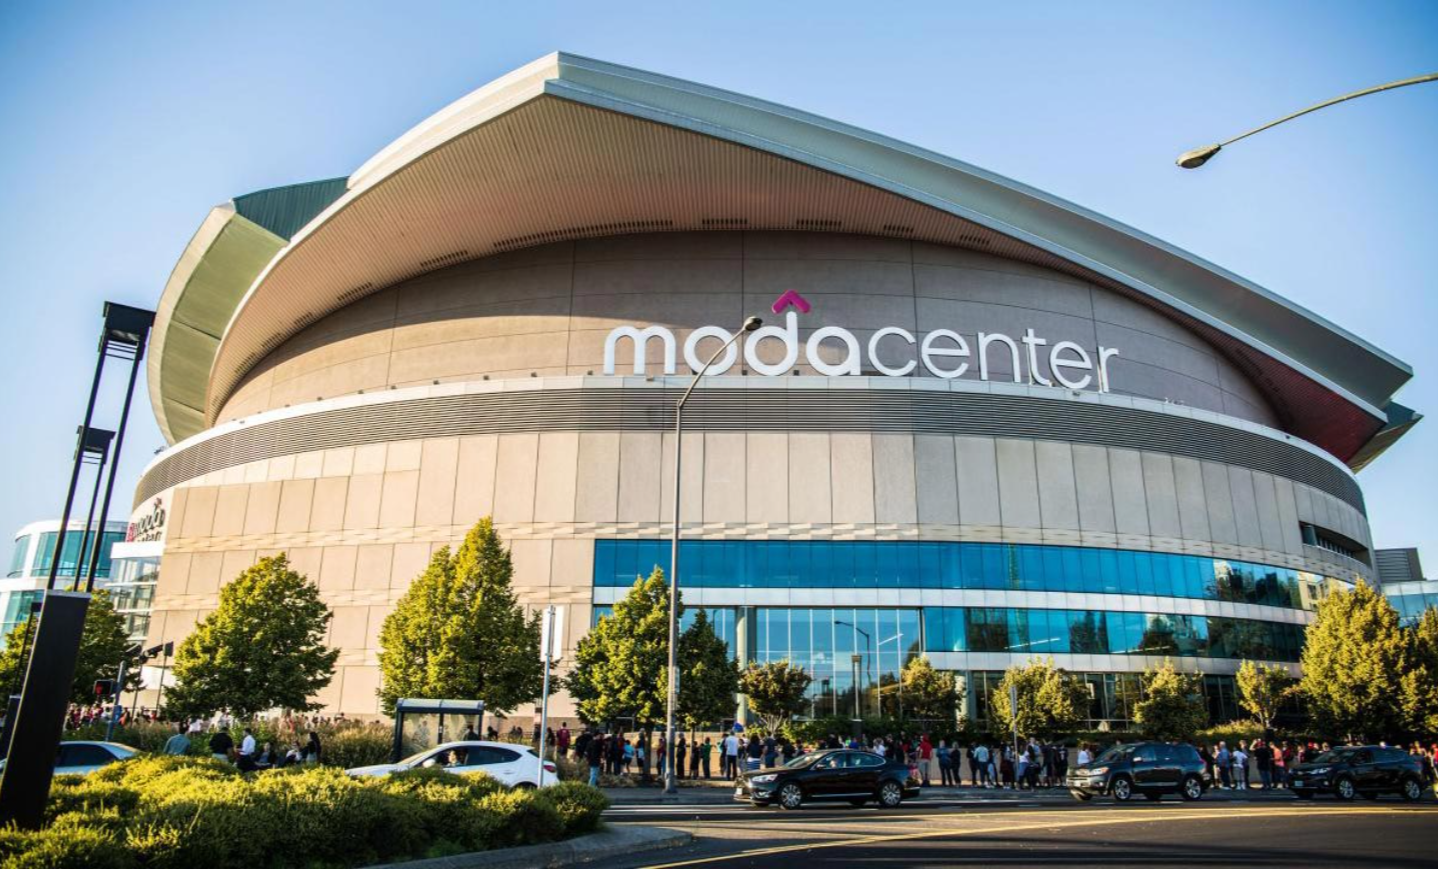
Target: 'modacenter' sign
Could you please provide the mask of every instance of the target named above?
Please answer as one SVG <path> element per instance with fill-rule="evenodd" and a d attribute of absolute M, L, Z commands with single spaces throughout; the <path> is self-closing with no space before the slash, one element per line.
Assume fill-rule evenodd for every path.
<path fill-rule="evenodd" d="M 817 329 L 800 345 L 797 312 L 788 309 L 783 326 L 764 326 L 752 333 L 742 345 L 746 366 L 759 375 L 780 376 L 789 372 L 798 361 L 802 346 L 806 361 L 817 373 L 828 376 L 861 375 L 866 368 L 864 354 L 867 350 L 867 368 L 892 377 L 912 376 L 920 364 L 933 376 L 946 379 L 960 378 L 974 368 L 980 380 L 989 381 L 991 360 L 1008 358 L 1012 382 L 1083 389 L 1093 385 L 1102 392 L 1109 389 L 1108 363 L 1120 350 L 1099 346 L 1096 357 L 1078 343 L 1064 339 L 1051 344 L 1029 327 L 1018 339 L 1002 333 L 978 332 L 974 348 L 961 334 L 945 328 L 928 331 L 921 340 L 905 329 L 891 326 L 875 330 L 864 347 L 851 331 L 834 325 Z M 663 360 L 663 374 L 676 374 L 678 347 L 673 331 L 661 326 L 636 327 L 627 325 L 615 328 L 605 337 L 603 367 L 605 375 L 615 375 L 620 341 L 628 338 L 633 348 L 633 374 L 645 375 L 649 344 L 657 340 Z M 683 361 L 695 373 L 705 364 L 698 354 L 699 344 L 706 339 L 728 340 L 730 332 L 716 325 L 693 329 L 682 344 Z M 887 341 L 918 347 L 918 360 L 894 367 L 881 361 L 879 353 Z M 782 294 L 772 307 L 775 314 L 793 306 L 808 314 L 811 306 L 792 289 Z M 739 349 L 732 345 L 708 373 L 721 376 L 736 365 Z M 765 362 L 759 350 L 767 342 L 778 342 L 785 352 L 777 362 Z M 839 347 L 839 361 L 825 361 L 820 351 L 825 341 Z M 1043 373 L 1039 360 L 1045 360 L 1052 379 Z"/>

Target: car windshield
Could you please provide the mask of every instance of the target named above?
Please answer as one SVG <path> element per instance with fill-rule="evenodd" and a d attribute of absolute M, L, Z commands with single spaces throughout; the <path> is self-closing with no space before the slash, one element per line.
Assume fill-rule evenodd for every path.
<path fill-rule="evenodd" d="M 815 762 L 818 755 L 811 753 L 808 753 L 799 755 L 783 764 L 784 768 L 797 769 L 806 767 Z"/>
<path fill-rule="evenodd" d="M 1356 748 L 1346 747 L 1331 750 L 1323 753 L 1315 759 L 1314 763 L 1331 763 L 1346 762 L 1357 750 Z"/>
<path fill-rule="evenodd" d="M 1128 755 L 1132 750 L 1131 746 L 1118 745 L 1110 748 L 1101 753 L 1092 763 L 1095 765 L 1106 763 L 1111 763 L 1120 760 Z"/>
<path fill-rule="evenodd" d="M 446 751 L 436 752 L 436 749 L 432 748 L 423 750 L 401 760 L 399 765 L 408 766 L 416 765 L 433 753 L 436 760 L 442 761 Z"/>

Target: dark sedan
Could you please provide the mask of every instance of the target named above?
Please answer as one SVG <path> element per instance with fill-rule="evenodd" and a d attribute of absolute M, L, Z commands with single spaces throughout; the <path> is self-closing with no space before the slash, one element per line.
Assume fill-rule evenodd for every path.
<path fill-rule="evenodd" d="M 844 749 L 829 749 L 804 754 L 782 766 L 749 771 L 742 774 L 735 790 L 735 799 L 762 805 L 776 804 L 785 809 L 796 809 L 808 801 L 846 801 L 858 807 L 872 800 L 887 808 L 897 807 L 906 798 L 917 797 L 921 791 L 917 767 L 867 751 Z"/>
<path fill-rule="evenodd" d="M 1423 768 L 1419 760 L 1400 749 L 1382 746 L 1346 746 L 1327 751 L 1311 762 L 1298 764 L 1289 769 L 1288 785 L 1293 794 L 1300 799 L 1311 799 L 1319 793 L 1330 793 L 1342 800 L 1351 800 L 1357 795 L 1374 798 L 1383 793 L 1396 793 L 1407 801 L 1418 801 L 1423 795 Z"/>

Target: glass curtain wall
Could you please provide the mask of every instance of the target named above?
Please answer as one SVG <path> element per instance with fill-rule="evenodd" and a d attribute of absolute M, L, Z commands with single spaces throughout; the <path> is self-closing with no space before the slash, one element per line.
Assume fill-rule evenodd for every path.
<path fill-rule="evenodd" d="M 682 542 L 684 563 L 683 587 L 748 588 L 834 588 L 971 589 L 1132 594 L 1230 601 L 1310 610 L 1323 597 L 1331 580 L 1320 575 L 1282 567 L 1188 555 L 1049 545 L 894 541 L 871 542 L 829 541 L 695 541 Z M 596 540 L 594 583 L 597 587 L 629 587 L 658 567 L 669 571 L 669 542 L 662 540 Z"/>

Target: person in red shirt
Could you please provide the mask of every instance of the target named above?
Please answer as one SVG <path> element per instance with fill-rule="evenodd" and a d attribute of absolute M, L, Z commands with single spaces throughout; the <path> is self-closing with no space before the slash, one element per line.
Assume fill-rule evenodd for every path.
<path fill-rule="evenodd" d="M 923 778 L 922 785 L 926 787 L 930 786 L 930 771 L 933 754 L 933 748 L 928 734 L 923 734 L 920 741 L 918 749 Z"/>

